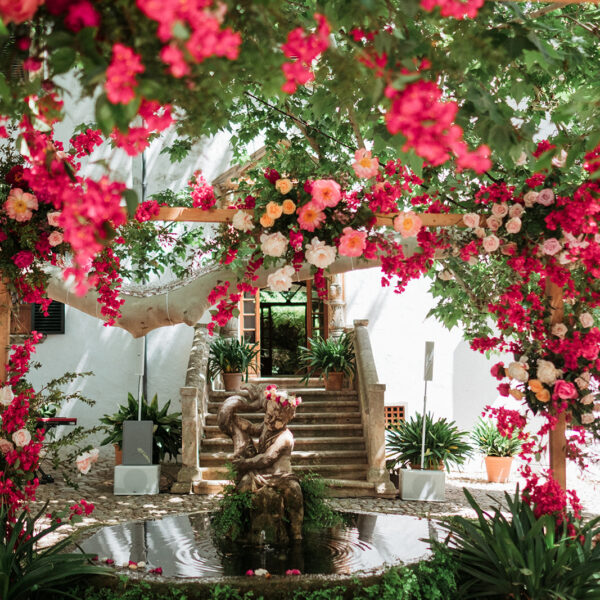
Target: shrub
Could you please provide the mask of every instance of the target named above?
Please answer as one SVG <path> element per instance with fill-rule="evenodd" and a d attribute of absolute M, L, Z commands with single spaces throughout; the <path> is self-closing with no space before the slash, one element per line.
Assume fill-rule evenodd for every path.
<path fill-rule="evenodd" d="M 326 340 L 319 336 L 308 339 L 309 347 L 300 347 L 300 357 L 307 371 L 304 379 L 306 380 L 313 375 L 326 375 L 330 372 L 341 372 L 348 376 L 352 376 L 355 371 L 355 355 L 352 337 L 347 333 L 345 333 L 337 338 L 330 337 Z"/>
<path fill-rule="evenodd" d="M 468 491 L 464 490 L 466 497 L 477 514 L 475 521 L 458 516 L 445 522 L 450 542 L 448 551 L 451 560 L 456 564 L 460 583 L 460 598 L 471 599 L 491 598 L 498 599 L 548 600 L 552 599 L 583 600 L 600 598 L 600 545 L 595 544 L 594 537 L 600 533 L 600 517 L 580 526 L 572 533 L 552 515 L 546 515 L 536 518 L 530 506 L 520 498 L 518 489 L 514 497 L 505 494 L 509 517 L 504 516 L 499 506 L 490 513 L 482 510 Z"/>
<path fill-rule="evenodd" d="M 248 372 L 252 362 L 259 352 L 258 343 L 250 344 L 244 339 L 217 338 L 210 344 L 210 348 L 208 364 L 208 374 L 210 379 L 217 377 L 221 372 L 228 373 L 239 373 L 246 374 L 246 381 Z"/>
<path fill-rule="evenodd" d="M 471 438 L 476 449 L 486 456 L 497 457 L 513 457 L 521 450 L 521 442 L 515 433 L 511 438 L 502 435 L 494 422 L 489 420 L 480 418 L 476 424 L 471 434 Z"/>

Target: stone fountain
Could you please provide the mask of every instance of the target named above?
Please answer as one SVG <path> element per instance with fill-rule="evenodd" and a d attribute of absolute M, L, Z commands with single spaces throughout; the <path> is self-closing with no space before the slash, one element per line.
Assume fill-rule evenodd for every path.
<path fill-rule="evenodd" d="M 249 530 L 241 534 L 241 541 L 251 544 L 265 544 L 285 545 L 302 538 L 303 508 L 303 496 L 297 477 L 292 473 L 291 456 L 294 445 L 294 436 L 288 427 L 302 399 L 272 385 L 266 386 L 247 385 L 249 400 L 239 394 L 226 399 L 219 411 L 217 421 L 220 429 L 232 439 L 234 447 L 232 462 L 237 474 L 235 482 L 237 492 L 252 492 Z M 263 423 L 254 424 L 237 413 L 257 412 L 264 411 Z"/>

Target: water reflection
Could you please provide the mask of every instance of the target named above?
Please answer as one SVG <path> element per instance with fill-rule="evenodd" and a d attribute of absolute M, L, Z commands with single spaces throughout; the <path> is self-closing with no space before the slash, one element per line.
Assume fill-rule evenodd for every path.
<path fill-rule="evenodd" d="M 345 525 L 309 532 L 302 541 L 284 548 L 267 546 L 251 547 L 212 540 L 210 529 L 210 516 L 206 512 L 188 515 L 169 516 L 159 520 L 127 523 L 103 528 L 81 544 L 83 551 L 114 559 L 117 565 L 126 564 L 130 561 L 144 561 L 151 567 L 161 567 L 165 576 L 183 578 L 242 575 L 249 569 L 266 568 L 271 574 L 284 574 L 287 569 L 298 569 L 304 574 L 350 574 L 360 570 L 379 568 L 386 564 L 407 563 L 418 561 L 428 555 L 429 545 L 420 539 L 429 537 L 429 521 L 402 515 L 345 514 Z"/>

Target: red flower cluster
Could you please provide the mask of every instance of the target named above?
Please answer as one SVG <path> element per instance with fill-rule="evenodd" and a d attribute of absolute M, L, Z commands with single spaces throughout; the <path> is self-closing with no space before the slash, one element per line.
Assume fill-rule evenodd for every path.
<path fill-rule="evenodd" d="M 153 217 L 158 215 L 160 210 L 160 206 L 156 200 L 149 200 L 139 204 L 136 210 L 134 218 L 140 222 L 144 222 L 149 221 Z"/>
<path fill-rule="evenodd" d="M 107 318 L 103 326 L 110 326 L 114 325 L 117 319 L 121 317 L 120 308 L 125 301 L 118 297 L 123 280 L 119 274 L 120 262 L 118 257 L 114 253 L 111 247 L 107 247 L 92 260 L 92 270 L 90 273 L 90 281 L 94 282 L 95 288 L 98 294 L 98 302 L 102 305 L 101 312 L 102 316 Z"/>
<path fill-rule="evenodd" d="M 308 82 L 314 80 L 314 75 L 311 69 L 312 62 L 324 51 L 329 47 L 329 40 L 330 28 L 325 17 L 315 12 L 314 17 L 317 23 L 317 31 L 312 34 L 306 34 L 302 28 L 297 28 L 288 33 L 287 41 L 281 46 L 285 56 L 295 61 L 282 64 L 282 69 L 287 81 L 282 85 L 282 90 L 290 95 L 296 92 L 298 85 L 304 85 Z"/>
<path fill-rule="evenodd" d="M 134 99 L 137 85 L 136 75 L 144 72 L 145 68 L 141 61 L 141 57 L 130 48 L 120 43 L 115 43 L 112 48 L 113 54 L 111 62 L 106 72 L 106 82 L 105 87 L 108 99 L 111 103 L 116 104 L 118 103 L 127 104 Z"/>
<path fill-rule="evenodd" d="M 213 187 L 209 185 L 201 173 L 197 171 L 192 179 L 189 183 L 192 187 L 191 193 L 193 205 L 194 207 L 201 208 L 205 210 L 212 208 L 216 204 L 216 200 Z"/>
<path fill-rule="evenodd" d="M 75 136 L 70 141 L 72 146 L 76 152 L 76 156 L 79 158 L 90 155 L 94 151 L 95 147 L 101 145 L 103 141 L 101 131 L 88 128 L 86 131 Z"/>
<path fill-rule="evenodd" d="M 458 19 L 471 18 L 476 18 L 479 8 L 484 5 L 484 0 L 421 0 L 421 7 L 425 10 L 429 12 L 433 11 L 436 6 L 440 6 L 440 13 L 442 17 L 453 17 Z"/>

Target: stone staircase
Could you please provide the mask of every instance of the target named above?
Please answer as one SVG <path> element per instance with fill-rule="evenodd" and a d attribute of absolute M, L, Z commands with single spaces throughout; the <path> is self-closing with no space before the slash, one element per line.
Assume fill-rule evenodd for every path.
<path fill-rule="evenodd" d="M 290 426 L 295 438 L 295 444 L 292 459 L 293 470 L 300 475 L 313 471 L 326 479 L 331 495 L 336 497 L 379 496 L 373 483 L 367 481 L 368 464 L 358 394 L 355 390 L 348 389 L 338 392 L 329 392 L 317 386 L 319 382 L 311 380 L 308 388 L 301 385 L 299 379 L 286 378 L 265 380 L 302 397 L 302 401 Z M 233 445 L 229 437 L 222 433 L 217 426 L 217 413 L 222 403 L 232 392 L 210 391 L 204 428 L 204 436 L 201 442 L 199 460 L 202 479 L 194 485 L 193 492 L 202 494 L 219 493 L 228 482 L 226 464 L 233 452 Z M 251 421 L 257 423 L 262 420 L 263 413 L 240 414 Z"/>

